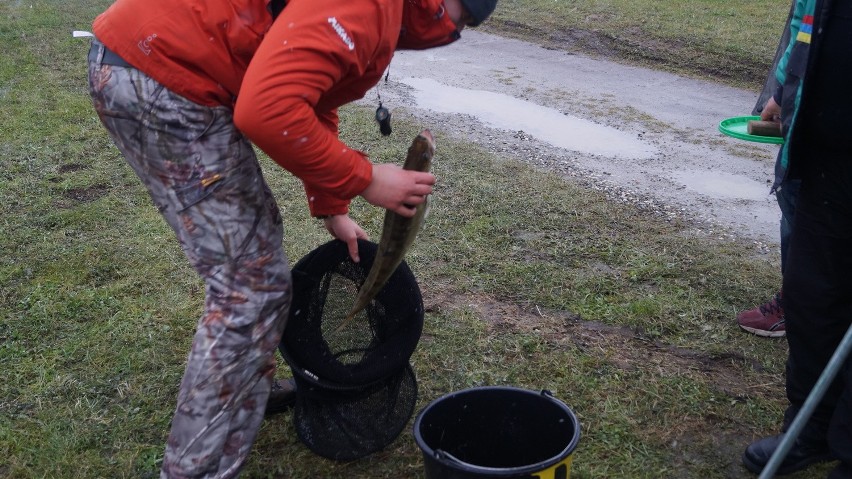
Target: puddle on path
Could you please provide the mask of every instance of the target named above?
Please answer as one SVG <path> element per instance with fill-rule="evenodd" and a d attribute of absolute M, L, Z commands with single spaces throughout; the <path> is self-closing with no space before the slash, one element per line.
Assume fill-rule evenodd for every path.
<path fill-rule="evenodd" d="M 674 181 L 685 186 L 689 189 L 698 193 L 715 198 L 757 200 L 768 200 L 769 196 L 770 184 L 758 182 L 742 176 L 729 173 L 708 171 L 687 170 L 671 172 Z"/>
<path fill-rule="evenodd" d="M 451 87 L 430 79 L 418 78 L 405 78 L 401 82 L 414 88 L 417 107 L 445 113 L 458 113 L 471 115 L 492 127 L 512 131 L 522 131 L 555 146 L 575 151 L 599 155 L 641 159 L 655 156 L 656 148 L 638 139 L 634 135 L 583 119 L 563 114 L 559 111 L 505 95 L 481 90 L 474 90 Z"/>

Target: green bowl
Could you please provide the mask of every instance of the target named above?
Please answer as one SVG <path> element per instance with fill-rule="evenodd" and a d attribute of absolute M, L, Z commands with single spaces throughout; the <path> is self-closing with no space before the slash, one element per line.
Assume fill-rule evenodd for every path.
<path fill-rule="evenodd" d="M 741 116 L 725 119 L 719 123 L 719 130 L 724 134 L 735 138 L 753 142 L 776 144 L 784 144 L 784 138 L 780 137 L 753 135 L 748 133 L 747 127 L 749 121 L 760 121 L 760 116 Z"/>

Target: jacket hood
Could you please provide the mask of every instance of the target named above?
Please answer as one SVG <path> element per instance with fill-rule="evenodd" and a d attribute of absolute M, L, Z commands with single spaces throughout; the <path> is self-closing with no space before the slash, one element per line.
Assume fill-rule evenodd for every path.
<path fill-rule="evenodd" d="M 447 14 L 442 0 L 401 0 L 403 4 L 403 14 L 400 34 L 396 49 L 418 50 L 448 45 L 461 37 L 454 23 Z"/>

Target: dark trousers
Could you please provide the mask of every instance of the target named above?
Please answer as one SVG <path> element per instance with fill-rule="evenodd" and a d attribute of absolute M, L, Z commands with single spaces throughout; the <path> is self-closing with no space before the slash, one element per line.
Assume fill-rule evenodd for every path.
<path fill-rule="evenodd" d="M 784 276 L 783 297 L 789 347 L 787 366 L 787 395 L 791 404 L 785 415 L 785 424 L 789 425 L 805 401 L 852 322 L 852 154 L 816 154 L 800 160 L 802 180 Z M 833 453 L 846 464 L 852 464 L 852 360 L 848 358 L 801 434 L 801 438 L 810 441 L 827 441 Z"/>
<path fill-rule="evenodd" d="M 776 193 L 776 198 L 781 212 L 780 227 L 781 272 L 783 276 L 788 255 L 790 239 L 794 222 L 796 201 L 800 187 L 801 181 L 796 179 L 784 180 Z"/>

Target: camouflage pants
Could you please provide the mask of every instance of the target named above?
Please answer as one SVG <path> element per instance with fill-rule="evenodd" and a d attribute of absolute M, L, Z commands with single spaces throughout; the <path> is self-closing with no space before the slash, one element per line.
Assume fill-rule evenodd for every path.
<path fill-rule="evenodd" d="M 98 115 L 121 152 L 147 188 L 156 206 L 174 231 L 187 258 L 205 282 L 206 295 L 203 315 L 198 323 L 178 397 L 161 472 L 163 478 L 235 477 L 244 465 L 263 418 L 275 370 L 275 354 L 284 326 L 290 302 L 290 270 L 282 246 L 282 223 L 278 207 L 264 179 L 250 143 L 235 129 L 230 108 L 201 106 L 175 94 L 136 69 L 102 64 L 102 46 L 96 40 L 92 45 L 97 51 L 89 62 L 89 90 Z"/>

